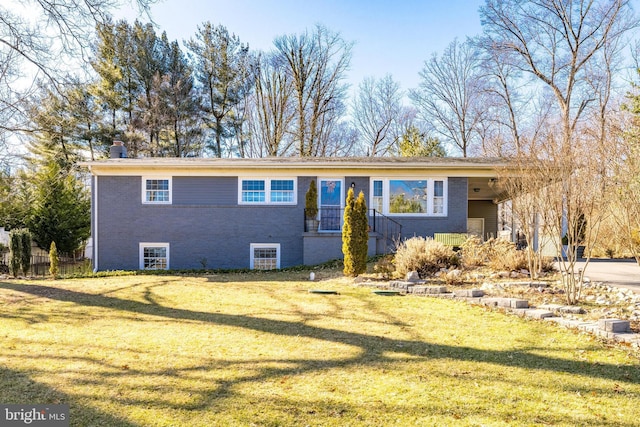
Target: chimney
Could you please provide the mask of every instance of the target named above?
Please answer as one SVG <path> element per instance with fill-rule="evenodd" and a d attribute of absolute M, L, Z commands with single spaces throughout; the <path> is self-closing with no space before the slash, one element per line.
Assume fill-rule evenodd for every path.
<path fill-rule="evenodd" d="M 113 145 L 110 148 L 110 157 L 111 159 L 120 158 L 126 158 L 127 156 L 127 151 L 122 141 L 113 141 Z"/>

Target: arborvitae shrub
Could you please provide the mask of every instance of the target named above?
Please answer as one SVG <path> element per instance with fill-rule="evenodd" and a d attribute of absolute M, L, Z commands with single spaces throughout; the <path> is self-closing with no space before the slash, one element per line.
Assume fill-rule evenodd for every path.
<path fill-rule="evenodd" d="M 369 235 L 368 230 L 369 226 L 368 221 L 368 213 L 364 194 L 361 190 L 355 202 L 353 214 L 353 231 L 354 245 L 355 271 L 356 275 L 361 274 L 366 272 L 368 253 L 368 239 Z"/>
<path fill-rule="evenodd" d="M 49 269 L 50 274 L 54 279 L 57 278 L 58 272 L 58 267 L 59 259 L 57 250 L 56 245 L 54 241 L 52 241 L 50 246 L 49 253 L 50 268 Z"/>
<path fill-rule="evenodd" d="M 31 254 L 32 236 L 28 229 L 21 229 L 20 242 L 21 247 L 20 254 L 20 263 L 23 274 L 25 277 L 28 273 L 30 268 L 31 258 Z"/>
<path fill-rule="evenodd" d="M 9 260 L 9 266 L 10 272 L 15 278 L 20 274 L 21 260 L 21 229 L 15 229 L 10 231 L 9 238 L 9 247 L 10 251 Z"/>
<path fill-rule="evenodd" d="M 357 276 L 354 244 L 354 232 L 353 228 L 354 222 L 354 213 L 355 203 L 354 192 L 352 188 L 349 188 L 347 195 L 344 212 L 342 232 L 342 250 L 344 258 L 344 264 L 343 273 L 347 276 Z"/>

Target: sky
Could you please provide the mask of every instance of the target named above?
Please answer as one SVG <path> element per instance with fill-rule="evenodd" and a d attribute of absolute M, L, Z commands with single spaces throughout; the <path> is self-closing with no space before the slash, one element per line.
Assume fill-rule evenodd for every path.
<path fill-rule="evenodd" d="M 406 90 L 417 87 L 420 79 L 419 74 L 425 61 L 434 53 L 440 54 L 456 37 L 460 40 L 482 33 L 478 11 L 484 0 L 262 0 L 165 0 L 151 7 L 152 20 L 157 24 L 158 34 L 165 30 L 169 39 L 181 42 L 195 36 L 198 25 L 208 21 L 215 25 L 223 25 L 252 50 L 271 51 L 275 37 L 287 34 L 300 34 L 320 23 L 334 32 L 339 32 L 345 41 L 354 42 L 351 65 L 347 78 L 353 92 L 365 77 L 373 77 L 377 79 L 389 74 Z M 117 20 L 124 18 L 132 22 L 136 19 L 136 11 L 129 8 L 120 10 L 114 14 Z M 139 19 L 144 22 L 149 21 L 144 16 Z"/>

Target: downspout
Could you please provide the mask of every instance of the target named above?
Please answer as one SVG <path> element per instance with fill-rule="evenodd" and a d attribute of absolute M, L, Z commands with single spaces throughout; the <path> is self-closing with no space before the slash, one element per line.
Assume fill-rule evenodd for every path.
<path fill-rule="evenodd" d="M 93 193 L 94 201 L 93 199 L 94 214 L 92 230 L 93 240 L 93 271 L 94 273 L 98 271 L 98 176 L 94 174 L 93 179 Z"/>

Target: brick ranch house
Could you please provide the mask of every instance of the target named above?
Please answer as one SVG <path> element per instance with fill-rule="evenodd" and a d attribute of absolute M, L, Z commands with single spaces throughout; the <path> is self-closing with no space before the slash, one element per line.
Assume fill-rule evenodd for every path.
<path fill-rule="evenodd" d="M 498 191 L 495 187 L 496 168 L 506 165 L 497 159 L 468 158 L 270 158 L 248 159 L 176 158 L 122 158 L 122 147 L 112 147 L 112 158 L 83 164 L 91 171 L 92 205 L 92 256 L 95 270 L 281 268 L 303 264 L 312 265 L 341 257 L 341 223 L 347 188 L 353 187 L 357 195 L 361 190 L 365 194 L 370 215 L 369 255 L 387 253 L 396 240 L 419 236 L 432 236 L 436 233 L 474 233 L 484 237 L 498 235 Z M 305 221 L 305 195 L 312 180 L 316 182 L 318 191 L 318 230 L 307 229 Z"/>

